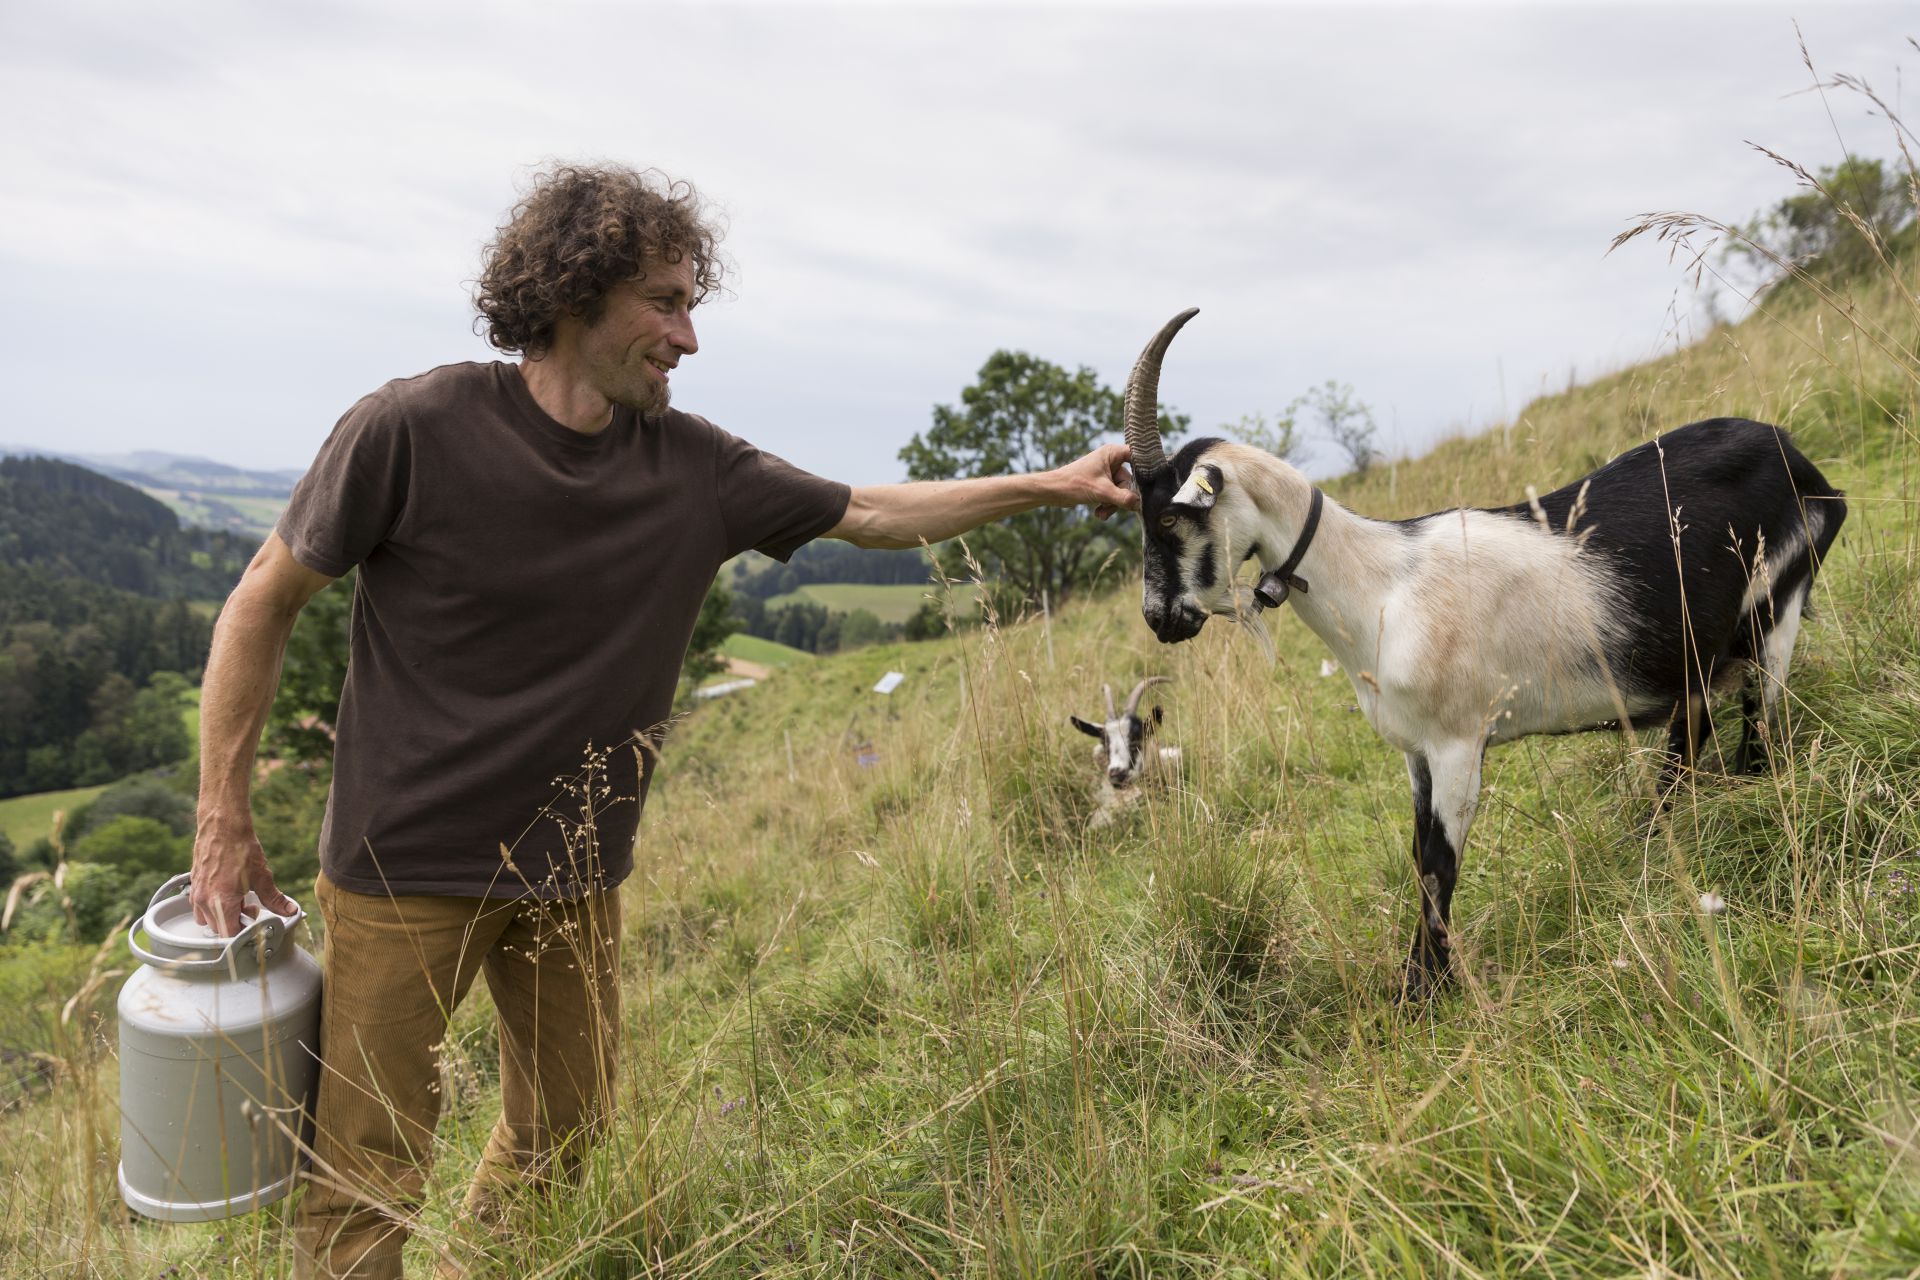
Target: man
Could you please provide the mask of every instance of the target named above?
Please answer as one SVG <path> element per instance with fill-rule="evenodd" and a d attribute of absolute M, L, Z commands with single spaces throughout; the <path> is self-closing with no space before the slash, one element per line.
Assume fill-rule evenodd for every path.
<path fill-rule="evenodd" d="M 672 371 L 698 348 L 690 312 L 719 282 L 714 236 L 690 187 L 623 168 L 561 166 L 540 176 L 489 247 L 476 298 L 491 343 L 520 362 L 452 365 L 384 385 L 342 418 L 221 613 L 203 687 L 201 791 L 191 894 L 197 920 L 233 933 L 248 890 L 273 910 L 289 911 L 253 831 L 248 799 L 253 760 L 293 621 L 312 594 L 357 565 L 352 635 L 316 893 L 326 927 L 328 962 L 313 1167 L 296 1226 L 297 1275 L 395 1277 L 438 1116 L 438 1050 L 452 1011 L 482 972 L 499 1008 L 503 1107 L 468 1196 L 474 1219 L 496 1215 L 504 1188 L 570 1172 L 604 1116 L 617 1047 L 619 898 L 664 721 L 699 607 L 721 563 L 752 547 L 781 559 L 819 535 L 870 547 L 912 547 L 1041 505 L 1134 506 L 1114 444 L 1053 473 L 851 489 L 802 471 L 668 404 Z"/>

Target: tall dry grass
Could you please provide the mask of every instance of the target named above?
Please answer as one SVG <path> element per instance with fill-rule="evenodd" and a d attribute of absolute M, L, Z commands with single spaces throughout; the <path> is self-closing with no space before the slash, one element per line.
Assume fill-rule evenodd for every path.
<path fill-rule="evenodd" d="M 1639 824 L 1648 738 L 1532 739 L 1495 751 L 1458 898 L 1459 990 L 1424 1007 L 1393 1002 L 1412 909 L 1405 774 L 1294 619 L 1275 625 L 1276 659 L 1221 628 L 1165 650 L 1141 626 L 1130 585 L 1049 620 L 996 621 L 943 642 L 847 654 L 699 712 L 669 749 L 627 897 L 625 1034 L 616 1125 L 573 1191 L 521 1203 L 504 1273 L 525 1276 L 1893 1276 L 1920 1274 L 1920 543 L 1914 261 L 1898 259 L 1843 290 L 1783 287 L 1754 316 L 1655 360 L 1527 405 L 1511 425 L 1334 487 L 1343 503 L 1378 516 L 1497 501 L 1560 484 L 1671 424 L 1727 413 L 1783 422 L 1848 497 L 1852 513 L 1796 655 L 1779 767 L 1762 779 L 1703 778 L 1651 829 Z M 112 1069 L 84 1006 L 75 1025 L 89 1034 L 47 1101 L 0 1118 L 8 1163 L 0 1245 L 24 1275 L 278 1274 L 288 1255 L 272 1216 L 190 1230 L 128 1224 L 112 1205 Z M 1173 673 L 1167 732 L 1187 758 L 1182 782 L 1089 834 L 1097 780 L 1068 718 L 1108 683 Z M 492 1118 L 496 1045 L 484 996 L 453 1019 L 444 1077 L 449 1105 L 415 1259 L 478 1243 L 458 1204 Z M 909 677 L 890 699 L 867 690 L 890 667 Z M 851 741 L 872 742 L 880 760 L 862 767 Z"/>

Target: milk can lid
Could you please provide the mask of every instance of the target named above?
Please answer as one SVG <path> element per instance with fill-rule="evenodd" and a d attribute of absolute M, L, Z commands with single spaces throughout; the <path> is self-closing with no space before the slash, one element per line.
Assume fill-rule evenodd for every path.
<path fill-rule="evenodd" d="M 150 907 L 144 919 L 144 929 L 151 939 L 162 944 L 192 950 L 225 946 L 228 936 L 216 933 L 210 926 L 195 921 L 188 893 L 181 892 L 161 900 Z M 262 905 L 255 894 L 249 890 L 244 901 L 239 929 L 251 924 L 261 915 Z"/>

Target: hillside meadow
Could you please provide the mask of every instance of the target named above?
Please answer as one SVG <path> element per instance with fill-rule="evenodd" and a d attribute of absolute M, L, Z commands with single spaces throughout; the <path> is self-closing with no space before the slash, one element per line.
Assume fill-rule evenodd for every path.
<path fill-rule="evenodd" d="M 1913 269 L 1835 292 L 1786 287 L 1750 318 L 1669 355 L 1528 405 L 1509 425 L 1330 487 L 1365 514 L 1393 516 L 1543 493 L 1666 427 L 1724 413 L 1781 422 L 1848 497 L 1851 512 L 1796 652 L 1780 766 L 1763 778 L 1719 777 L 1716 746 L 1661 821 L 1649 824 L 1656 735 L 1532 739 L 1494 750 L 1454 909 L 1462 982 L 1429 1004 L 1394 1001 L 1413 911 L 1405 764 L 1357 715 L 1345 677 L 1322 677 L 1320 643 L 1287 613 L 1270 617 L 1275 656 L 1221 622 L 1176 649 L 1154 643 L 1129 580 L 1042 620 L 995 619 L 943 641 L 870 649 L 802 664 L 692 714 L 670 742 L 625 897 L 625 1045 L 614 1128 L 573 1189 L 527 1198 L 497 1259 L 508 1276 L 1885 1277 L 1920 1274 L 1920 538 Z M 278 1275 L 290 1256 L 276 1210 L 205 1227 L 131 1223 L 116 1203 L 110 1009 L 123 955 L 111 945 L 29 998 L 59 1031 L 51 1086 L 0 1116 L 0 1245 L 10 1275 Z M 498 1101 L 491 1011 L 477 990 L 448 1035 L 440 1153 L 412 1260 L 421 1272 L 477 1244 L 458 1207 Z M 1146 674 L 1167 674 L 1165 739 L 1185 748 L 1185 778 L 1094 833 L 1091 753 L 1066 720 Z M 1177 403 L 1184 375 L 1176 347 L 1162 388 Z M 889 668 L 907 677 L 890 698 L 869 691 Z"/>

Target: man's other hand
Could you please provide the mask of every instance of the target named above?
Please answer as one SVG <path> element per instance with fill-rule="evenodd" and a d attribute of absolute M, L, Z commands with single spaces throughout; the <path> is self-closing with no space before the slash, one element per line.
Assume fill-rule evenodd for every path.
<path fill-rule="evenodd" d="M 1096 517 L 1104 520 L 1119 509 L 1134 510 L 1139 507 L 1139 496 L 1129 469 L 1130 450 L 1125 444 L 1106 444 L 1056 471 L 1068 500 L 1064 505 L 1093 505 Z"/>

